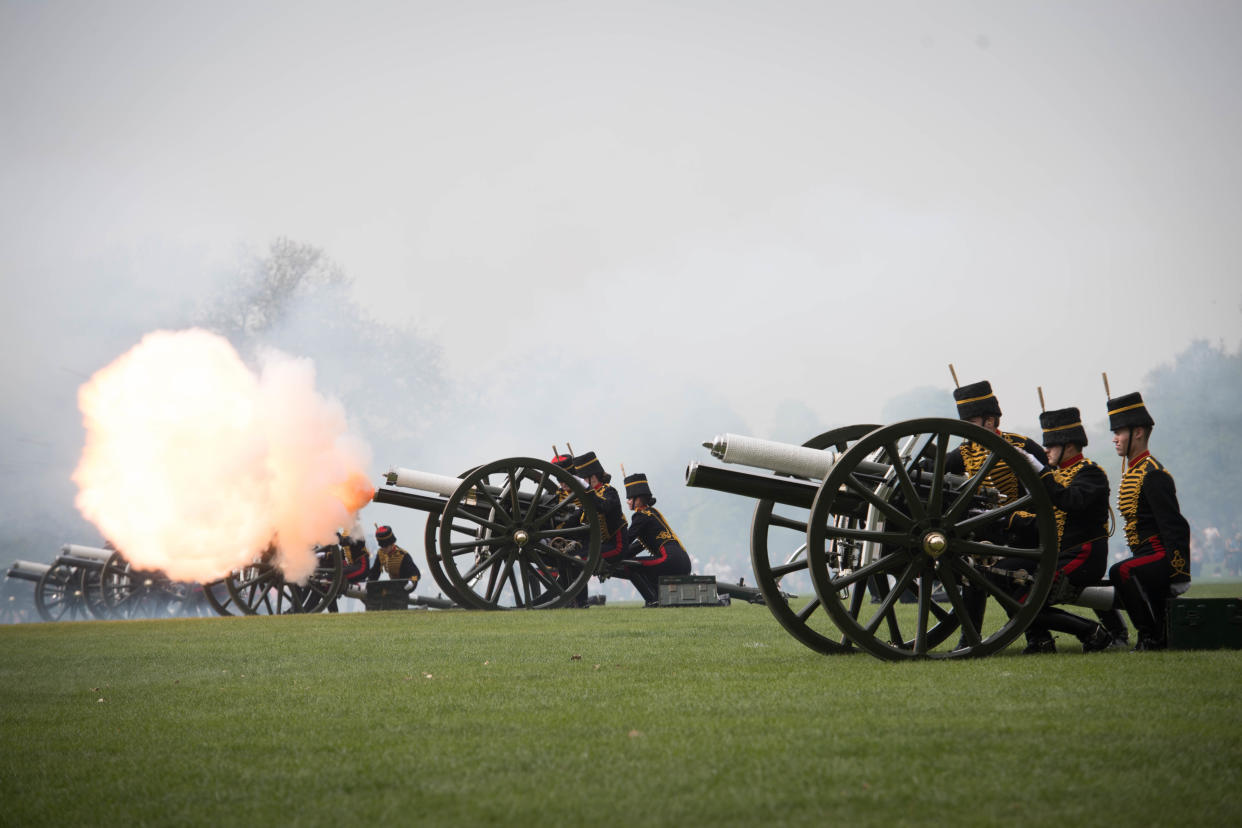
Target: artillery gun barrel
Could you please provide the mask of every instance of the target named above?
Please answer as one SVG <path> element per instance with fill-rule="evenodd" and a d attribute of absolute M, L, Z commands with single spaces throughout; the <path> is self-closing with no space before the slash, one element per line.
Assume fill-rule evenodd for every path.
<path fill-rule="evenodd" d="M 724 595 L 753 603 L 765 603 L 762 593 L 757 587 L 752 587 L 746 586 L 742 583 L 734 584 L 718 580 L 716 586 L 718 595 Z"/>
<path fill-rule="evenodd" d="M 401 506 L 431 513 L 437 513 L 442 512 L 447 502 L 447 498 L 431 497 L 419 494 L 380 487 L 376 491 L 372 498 L 373 502 Z"/>
<path fill-rule="evenodd" d="M 397 467 L 392 467 L 385 476 L 387 482 L 390 486 L 436 493 L 445 499 L 439 508 L 457 491 L 463 481 L 459 478 Z M 510 496 L 506 490 L 493 486 L 475 486 L 484 490 L 502 503 Z M 472 489 L 462 500 L 466 506 L 477 506 L 480 500 Z M 517 496 L 518 502 L 524 505 L 531 503 L 532 497 L 531 493 L 519 491 Z M 544 500 L 552 497 L 557 488 L 556 480 L 549 480 L 550 487 L 545 489 Z M 425 507 L 413 506 L 427 511 Z"/>
<path fill-rule="evenodd" d="M 104 565 L 116 551 L 108 549 L 75 544 L 64 544 L 61 549 L 63 556 L 68 556 L 80 560 L 93 561 Z"/>
<path fill-rule="evenodd" d="M 778 473 L 819 480 L 826 479 L 841 456 L 835 452 L 816 449 L 741 435 L 727 433 L 715 437 L 712 441 L 702 443 L 715 457 L 729 463 L 765 469 Z M 854 467 L 861 476 L 883 480 L 892 473 L 892 466 L 868 461 L 861 461 Z M 955 474 L 945 474 L 943 480 L 952 489 L 957 489 L 969 482 L 967 477 Z M 932 475 L 924 470 L 912 469 L 910 475 L 915 483 L 930 483 Z M 985 487 L 979 494 L 987 501 L 995 501 L 996 491 Z"/>
<path fill-rule="evenodd" d="M 820 486 L 808 481 L 727 469 L 716 466 L 691 463 L 686 469 L 686 486 L 704 488 L 762 500 L 771 500 L 785 505 L 810 509 Z M 863 505 L 861 499 L 843 493 L 839 501 L 851 514 Z"/>
<path fill-rule="evenodd" d="M 409 605 L 440 609 L 452 609 L 458 607 L 455 603 L 442 597 L 434 598 L 419 596 L 409 595 L 407 599 Z M 365 588 L 356 584 L 351 584 L 344 591 L 343 596 L 360 600 L 365 600 L 366 596 Z"/>
<path fill-rule="evenodd" d="M 19 580 L 24 580 L 32 582 L 38 582 L 41 578 L 52 567 L 48 564 L 40 563 L 23 560 L 15 560 L 7 572 L 7 577 Z"/>
<path fill-rule="evenodd" d="M 750 466 L 788 475 L 821 480 L 828 476 L 840 456 L 836 452 L 816 449 L 741 435 L 728 433 L 714 437 L 712 441 L 702 444 L 711 451 L 712 456 L 730 464 Z M 888 467 L 878 463 L 864 462 L 857 467 L 860 472 L 882 476 L 889 471 Z"/>

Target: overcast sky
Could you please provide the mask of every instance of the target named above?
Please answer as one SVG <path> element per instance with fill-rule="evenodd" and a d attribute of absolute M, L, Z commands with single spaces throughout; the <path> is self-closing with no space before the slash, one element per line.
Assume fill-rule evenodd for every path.
<path fill-rule="evenodd" d="M 1108 370 L 1115 394 L 1139 388 L 1143 375 L 1201 337 L 1236 349 L 1242 334 L 1242 94 L 1242 4 L 1230 2 L 522 2 L 0 2 L 0 250 L 4 407 L 38 405 L 48 384 L 72 388 L 137 340 L 120 319 L 169 324 L 235 266 L 239 251 L 285 236 L 323 248 L 355 282 L 357 299 L 381 320 L 412 325 L 442 344 L 445 369 L 466 381 L 505 369 L 543 388 L 538 352 L 551 350 L 578 375 L 615 374 L 617 393 L 658 428 L 659 412 L 707 389 L 762 430 L 783 400 L 800 401 L 828 423 L 877 420 L 886 401 L 917 386 L 950 386 L 950 361 L 964 382 L 990 378 L 1011 418 L 1033 423 L 1041 384 L 1051 404 L 1103 409 L 1100 373 Z"/>

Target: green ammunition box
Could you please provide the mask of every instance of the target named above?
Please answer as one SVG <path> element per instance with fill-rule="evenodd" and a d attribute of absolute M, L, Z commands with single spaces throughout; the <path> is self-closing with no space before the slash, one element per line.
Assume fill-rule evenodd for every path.
<path fill-rule="evenodd" d="M 660 576 L 659 583 L 658 605 L 663 606 L 717 606 L 721 604 L 717 593 L 715 576 Z"/>
<path fill-rule="evenodd" d="M 1173 649 L 1242 649 L 1242 598 L 1182 598 L 1171 599 L 1168 603 L 1168 646 Z"/>
<path fill-rule="evenodd" d="M 399 610 L 407 609 L 408 601 L 406 587 L 409 581 L 403 578 L 398 580 L 370 581 L 366 583 L 366 595 L 363 601 L 366 611 Z"/>

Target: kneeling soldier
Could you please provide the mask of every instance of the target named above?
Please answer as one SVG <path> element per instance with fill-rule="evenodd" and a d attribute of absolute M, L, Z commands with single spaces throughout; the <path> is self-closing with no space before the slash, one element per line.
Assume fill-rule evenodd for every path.
<path fill-rule="evenodd" d="M 954 388 L 953 394 L 959 419 L 984 428 L 998 435 L 1011 445 L 1046 463 L 1046 454 L 1039 444 L 1024 435 L 1000 431 L 1002 412 L 988 380 Z M 973 477 L 991 454 L 991 450 L 973 441 L 965 441 L 945 458 L 947 473 Z M 1003 460 L 994 464 L 983 481 L 984 486 L 996 489 L 1003 498 L 1002 504 L 1012 502 L 1024 493 L 1013 470 Z M 969 618 L 976 630 L 981 630 L 987 597 L 983 590 L 968 582 L 963 585 L 962 596 Z M 985 539 L 1002 545 L 1009 539 L 999 534 Z M 1019 530 L 1018 526 L 1009 526 L 1008 530 Z M 964 636 L 958 647 L 966 645 Z"/>
<path fill-rule="evenodd" d="M 419 582 L 421 574 L 409 553 L 396 544 L 395 536 L 391 528 L 385 525 L 377 527 L 375 535 L 379 546 L 374 563 L 368 575 L 368 580 L 378 580 L 385 571 L 392 580 L 409 579 L 408 592 L 413 592 Z"/>
<path fill-rule="evenodd" d="M 690 575 L 691 564 L 688 554 L 662 514 L 653 507 L 657 499 L 652 495 L 645 474 L 628 475 L 624 480 L 628 505 L 632 514 L 626 537 L 627 553 L 635 556 L 646 550 L 648 557 L 633 557 L 626 561 L 624 568 L 628 577 L 649 606 L 658 602 L 659 594 L 658 585 L 660 575 Z"/>
<path fill-rule="evenodd" d="M 605 472 L 594 452 L 587 452 L 574 458 L 574 475 L 586 481 L 589 496 L 593 497 L 600 518 L 601 538 L 601 558 L 607 562 L 614 562 L 621 557 L 625 549 L 625 537 L 626 523 L 619 496 L 615 488 L 608 485 L 612 479 L 611 475 Z"/>
<path fill-rule="evenodd" d="M 1136 651 L 1162 649 L 1166 646 L 1166 603 L 1171 594 L 1179 594 L 1189 587 L 1189 525 L 1181 513 L 1172 476 L 1149 452 L 1148 443 L 1154 423 L 1138 392 L 1108 400 L 1110 425 L 1117 454 L 1127 459 L 1119 494 L 1119 504 L 1132 557 L 1113 566 L 1109 572 L 1109 578 L 1139 635 Z"/>
<path fill-rule="evenodd" d="M 1070 600 L 1103 578 L 1107 567 L 1109 481 L 1101 466 L 1083 457 L 1082 449 L 1088 442 L 1077 407 L 1041 412 L 1040 423 L 1043 433 L 1043 444 L 1047 451 L 1047 464 L 1030 454 L 1042 484 L 1054 506 L 1059 546 L 1057 570 L 1049 602 L 1028 628 L 1026 653 L 1056 652 L 1050 629 L 1079 637 L 1085 652 L 1104 650 L 1112 644 L 1113 636 L 1104 625 L 1051 606 L 1053 602 Z M 1020 568 L 1022 563 L 1018 558 L 1000 562 L 1000 568 Z M 1034 516 L 1025 519 L 1034 523 Z"/>

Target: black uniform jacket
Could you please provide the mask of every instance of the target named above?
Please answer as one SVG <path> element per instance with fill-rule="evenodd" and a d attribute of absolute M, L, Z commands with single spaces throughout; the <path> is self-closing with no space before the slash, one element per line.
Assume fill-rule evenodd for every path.
<path fill-rule="evenodd" d="M 1188 523 L 1181 513 L 1172 476 L 1150 453 L 1145 452 L 1132 461 L 1123 475 L 1119 495 L 1120 510 L 1125 523 L 1126 538 L 1132 553 L 1137 553 L 1143 545 L 1148 544 L 1167 553 L 1173 572 L 1171 580 L 1175 582 L 1189 579 L 1189 552 L 1190 532 Z"/>
<path fill-rule="evenodd" d="M 1087 542 L 1107 538 L 1110 488 L 1107 473 L 1098 465 L 1079 454 L 1061 463 L 1058 467 L 1045 469 L 1040 479 L 1054 506 L 1061 549 L 1068 549 Z"/>

